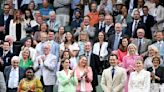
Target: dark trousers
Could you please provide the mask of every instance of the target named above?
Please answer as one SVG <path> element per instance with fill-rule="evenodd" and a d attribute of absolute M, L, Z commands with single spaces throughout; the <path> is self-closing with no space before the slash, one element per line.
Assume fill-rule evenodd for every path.
<path fill-rule="evenodd" d="M 44 87 L 44 92 L 53 92 L 53 85 L 49 85 L 47 86 Z"/>
<path fill-rule="evenodd" d="M 17 92 L 17 88 L 12 88 L 14 89 L 8 88 L 7 87 L 7 92 Z"/>

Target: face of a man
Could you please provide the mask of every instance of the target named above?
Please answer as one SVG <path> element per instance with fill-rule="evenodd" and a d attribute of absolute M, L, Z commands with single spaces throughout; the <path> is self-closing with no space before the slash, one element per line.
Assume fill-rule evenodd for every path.
<path fill-rule="evenodd" d="M 135 11 L 133 15 L 134 19 L 137 20 L 140 18 L 140 13 L 137 11 Z"/>
<path fill-rule="evenodd" d="M 3 46 L 3 50 L 6 51 L 8 51 L 10 47 L 9 42 L 4 42 Z"/>
<path fill-rule="evenodd" d="M 6 14 L 9 14 L 10 8 L 10 6 L 9 5 L 5 5 L 3 10 L 4 10 L 5 15 Z"/>
<path fill-rule="evenodd" d="M 143 29 L 139 29 L 138 28 L 137 33 L 138 38 L 143 38 L 145 34 Z"/>
<path fill-rule="evenodd" d="M 111 16 L 105 16 L 105 22 L 108 26 L 109 25 L 113 23 L 113 20 Z"/>
<path fill-rule="evenodd" d="M 19 61 L 17 60 L 13 60 L 12 62 L 11 60 L 11 65 L 15 68 L 17 68 L 19 64 Z"/>
<path fill-rule="evenodd" d="M 90 21 L 89 17 L 84 17 L 84 20 L 83 21 L 85 26 L 89 25 Z"/>
<path fill-rule="evenodd" d="M 163 36 L 162 32 L 157 32 L 156 35 L 156 40 L 159 41 L 163 40 Z"/>
<path fill-rule="evenodd" d="M 92 12 L 96 12 L 97 8 L 97 5 L 96 4 L 92 4 L 91 7 Z"/>
<path fill-rule="evenodd" d="M 110 65 L 114 67 L 115 66 L 117 65 L 117 60 L 116 56 L 110 56 L 109 61 Z"/>
<path fill-rule="evenodd" d="M 49 45 L 45 45 L 44 48 L 44 54 L 47 55 L 49 54 L 50 50 L 50 46 Z"/>
<path fill-rule="evenodd" d="M 91 51 L 92 47 L 91 49 L 91 43 L 87 42 L 86 44 L 85 42 L 85 47 L 84 48 L 86 52 L 87 52 Z"/>
<path fill-rule="evenodd" d="M 143 8 L 143 11 L 144 15 L 148 15 L 148 8 Z"/>
<path fill-rule="evenodd" d="M 54 33 L 53 32 L 49 32 L 48 35 L 48 39 L 50 40 L 54 40 Z"/>
<path fill-rule="evenodd" d="M 116 24 L 115 25 L 115 29 L 116 33 L 120 33 L 122 30 L 122 25 L 118 23 Z"/>

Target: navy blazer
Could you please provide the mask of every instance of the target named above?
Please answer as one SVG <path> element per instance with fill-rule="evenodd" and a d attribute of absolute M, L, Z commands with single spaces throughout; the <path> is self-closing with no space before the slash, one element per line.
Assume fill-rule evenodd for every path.
<path fill-rule="evenodd" d="M 130 39 L 131 37 L 134 38 L 137 38 L 137 29 L 140 28 L 144 28 L 142 29 L 147 30 L 145 24 L 141 21 L 138 22 L 138 25 L 135 31 L 134 30 L 134 34 L 133 37 L 132 37 L 132 31 L 133 21 L 130 23 L 128 23 L 127 30 L 125 32 L 126 35 L 129 36 Z"/>
<path fill-rule="evenodd" d="M 12 66 L 6 66 L 4 70 L 4 73 L 6 85 L 8 88 L 8 82 L 11 70 Z M 24 76 L 25 72 L 23 68 L 19 67 L 19 83 L 20 81 Z"/>
<path fill-rule="evenodd" d="M 0 26 L 4 26 L 5 25 L 5 34 L 3 32 L 0 32 L 0 40 L 4 40 L 5 37 L 5 35 L 8 35 L 9 34 L 9 25 L 10 25 L 10 20 L 13 19 L 13 16 L 12 15 L 9 15 L 8 19 L 6 20 L 6 23 L 4 23 L 4 14 L 3 13 L 2 14 L 0 14 Z M 5 24 L 6 24 L 6 25 Z"/>

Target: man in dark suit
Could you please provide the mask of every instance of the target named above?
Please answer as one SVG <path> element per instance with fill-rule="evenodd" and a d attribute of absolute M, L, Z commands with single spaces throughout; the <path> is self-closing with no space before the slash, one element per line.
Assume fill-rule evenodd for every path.
<path fill-rule="evenodd" d="M 0 53 L 0 57 L 1 57 L 3 62 L 2 65 L 2 69 L 0 71 L 2 71 L 3 73 L 5 66 L 7 66 L 11 65 L 11 61 L 10 63 L 12 56 L 13 58 L 13 52 L 12 54 L 10 50 L 10 46 L 9 42 L 5 41 L 4 43 L 3 41 L 3 47 L 1 52 Z"/>
<path fill-rule="evenodd" d="M 135 10 L 133 15 L 133 19 L 135 19 L 130 23 L 128 24 L 127 29 L 125 33 L 125 34 L 129 36 L 129 38 L 136 38 L 137 37 L 137 33 L 136 32 L 138 28 L 144 28 L 144 30 L 146 30 L 146 26 L 145 25 L 140 19 L 140 12 L 137 10 Z"/>
<path fill-rule="evenodd" d="M 106 41 L 109 37 L 109 36 L 114 34 L 115 33 L 114 29 L 113 18 L 111 15 L 106 15 L 105 18 L 105 31 L 104 31 L 106 34 Z"/>
<path fill-rule="evenodd" d="M 108 43 L 108 47 L 109 55 L 113 50 L 117 50 L 118 49 L 120 38 L 121 40 L 123 36 L 125 36 L 123 32 L 122 31 L 122 24 L 118 23 L 116 23 L 115 26 L 115 34 L 109 36 Z"/>
<path fill-rule="evenodd" d="M 9 4 L 5 4 L 3 8 L 3 12 L 4 13 L 0 14 L 0 40 L 4 40 L 6 34 L 7 36 L 9 33 L 9 29 L 10 21 L 13 17 L 13 16 L 9 14 L 10 9 L 10 5 Z"/>
<path fill-rule="evenodd" d="M 145 37 L 148 39 L 152 39 L 152 37 L 151 26 L 152 28 L 155 23 L 154 17 L 148 13 L 149 10 L 147 6 L 145 6 L 144 5 L 143 10 L 144 15 L 142 16 L 141 17 L 142 22 L 145 24 L 147 30 L 145 30 Z"/>
<path fill-rule="evenodd" d="M 96 30 L 95 33 L 95 37 L 98 37 L 98 33 L 102 31 L 105 31 L 105 23 L 104 19 L 105 17 L 105 13 L 101 12 L 99 14 L 99 22 L 96 24 L 94 26 Z"/>
<path fill-rule="evenodd" d="M 13 58 L 11 60 L 11 66 L 9 66 L 5 67 L 4 72 L 5 80 L 7 88 L 7 92 L 17 92 L 17 88 L 20 81 L 24 76 L 24 69 L 19 67 L 18 65 L 19 65 L 20 60 L 18 56 L 13 56 Z"/>
<path fill-rule="evenodd" d="M 92 52 L 92 47 L 91 42 L 86 42 L 84 48 L 84 55 L 87 57 L 88 61 L 88 66 L 89 64 L 92 69 L 93 73 L 93 79 L 92 83 L 93 91 L 91 92 L 96 92 L 96 87 L 98 84 L 98 67 L 97 69 L 98 65 L 97 60 L 99 60 L 99 58 L 96 58 L 94 54 Z"/>

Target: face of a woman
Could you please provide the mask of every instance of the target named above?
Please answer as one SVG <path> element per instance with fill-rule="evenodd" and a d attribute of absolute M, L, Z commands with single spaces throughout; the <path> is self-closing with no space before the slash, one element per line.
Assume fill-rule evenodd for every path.
<path fill-rule="evenodd" d="M 150 49 L 149 51 L 148 49 L 149 56 L 155 56 L 156 52 L 152 49 Z"/>
<path fill-rule="evenodd" d="M 87 38 L 86 34 L 81 34 L 80 36 L 80 40 L 86 40 L 86 36 Z"/>
<path fill-rule="evenodd" d="M 66 34 L 66 38 L 69 42 L 72 38 L 72 34 L 69 32 L 67 32 Z"/>
<path fill-rule="evenodd" d="M 46 24 L 44 22 L 41 26 L 41 31 L 46 31 L 48 28 Z"/>
<path fill-rule="evenodd" d="M 156 67 L 158 67 L 160 63 L 160 61 L 156 58 L 151 62 L 153 62 L 153 66 Z"/>
<path fill-rule="evenodd" d="M 32 42 L 31 39 L 28 39 L 25 43 L 26 48 L 27 47 L 31 47 Z"/>
<path fill-rule="evenodd" d="M 64 52 L 63 55 L 64 53 L 63 57 L 65 58 L 69 58 L 69 52 Z"/>
<path fill-rule="evenodd" d="M 87 58 L 85 57 L 83 57 L 81 58 L 79 63 L 81 64 L 79 65 L 85 67 L 87 63 Z"/>
<path fill-rule="evenodd" d="M 135 54 L 136 50 L 135 47 L 131 46 L 129 46 L 129 49 L 128 47 L 129 51 L 130 54 Z"/>
<path fill-rule="evenodd" d="M 126 39 L 122 39 L 122 45 L 126 47 L 128 44 L 128 40 Z"/>
<path fill-rule="evenodd" d="M 140 61 L 136 61 L 135 65 L 136 71 L 139 71 L 143 69 L 143 65 L 142 61 L 138 60 Z"/>
<path fill-rule="evenodd" d="M 124 5 L 121 10 L 123 12 L 127 12 L 127 9 Z"/>
<path fill-rule="evenodd" d="M 34 3 L 30 3 L 29 5 L 29 9 L 33 10 L 35 6 Z"/>
<path fill-rule="evenodd" d="M 70 63 L 70 62 L 67 58 L 62 64 L 64 69 L 69 69 Z"/>
<path fill-rule="evenodd" d="M 30 11 L 26 10 L 25 12 L 26 16 L 28 16 L 29 18 L 30 14 Z"/>
<path fill-rule="evenodd" d="M 24 50 L 22 54 L 23 58 L 28 58 L 29 56 L 29 52 L 30 51 L 26 50 L 25 51 Z"/>
<path fill-rule="evenodd" d="M 21 18 L 21 14 L 19 10 L 16 14 L 16 16 L 18 19 Z"/>
<path fill-rule="evenodd" d="M 34 72 L 30 69 L 26 71 L 26 78 L 31 79 L 34 77 Z"/>
<path fill-rule="evenodd" d="M 59 30 L 59 31 L 62 35 L 64 32 L 64 27 L 60 27 Z"/>
<path fill-rule="evenodd" d="M 104 35 L 101 31 L 98 35 L 99 42 L 100 41 L 104 41 Z"/>

